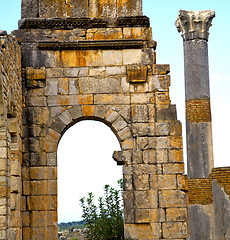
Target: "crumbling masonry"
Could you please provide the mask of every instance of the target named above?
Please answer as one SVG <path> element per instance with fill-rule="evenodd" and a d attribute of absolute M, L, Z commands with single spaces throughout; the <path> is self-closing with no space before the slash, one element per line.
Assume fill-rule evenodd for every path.
<path fill-rule="evenodd" d="M 118 164 L 123 166 L 125 240 L 187 239 L 190 235 L 190 240 L 229 239 L 229 197 L 230 169 L 213 169 L 212 161 L 205 156 L 191 161 L 188 177 L 184 174 L 182 147 L 181 124 L 177 119 L 175 106 L 170 103 L 169 92 L 170 79 L 169 66 L 156 64 L 156 44 L 153 40 L 148 18 L 142 15 L 142 0 L 22 0 L 22 18 L 19 22 L 19 29 L 11 35 L 1 32 L 0 60 L 1 114 L 0 149 L 0 240 L 57 240 L 57 146 L 61 137 L 67 129 L 77 122 L 90 119 L 100 121 L 108 125 L 118 138 L 122 150 L 112 155 Z M 187 120 L 192 133 L 199 134 L 199 127 L 211 130 L 210 96 L 192 96 L 187 98 Z M 204 39 L 196 36 L 195 31 L 188 39 L 183 29 L 192 30 L 183 25 L 184 18 L 192 27 L 195 18 L 189 17 L 193 12 L 180 12 L 180 22 L 176 24 L 183 33 L 185 46 L 192 54 L 194 50 L 192 45 L 196 40 L 207 48 L 207 28 L 195 27 L 204 31 Z M 201 13 L 194 13 L 201 27 L 206 20 L 211 21 L 212 16 L 205 18 L 199 17 Z M 198 169 L 203 173 L 197 176 L 193 161 L 198 161 L 206 170 Z M 202 145 L 206 150 L 206 138 L 212 135 L 203 133 Z M 195 87 L 189 76 L 195 74 L 190 71 L 186 80 L 189 85 Z M 200 59 L 208 58 L 205 50 Z M 196 222 L 195 216 L 199 216 L 200 222 Z M 188 229 L 188 208 L 190 216 Z M 191 153 L 199 151 L 191 148 Z M 205 78 L 206 86 L 209 78 Z M 190 59 L 191 53 L 185 59 Z M 203 67 L 208 71 L 208 66 Z"/>

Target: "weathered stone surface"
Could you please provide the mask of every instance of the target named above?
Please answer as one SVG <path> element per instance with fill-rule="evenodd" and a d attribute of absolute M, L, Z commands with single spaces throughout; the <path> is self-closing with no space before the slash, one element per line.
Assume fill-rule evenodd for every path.
<path fill-rule="evenodd" d="M 169 67 L 165 65 L 156 65 L 155 44 L 153 40 L 148 18 L 142 16 L 141 0 L 124 0 L 110 1 L 92 0 L 88 1 L 74 0 L 60 2 L 47 0 L 32 1 L 22 0 L 22 16 L 28 18 L 20 21 L 20 29 L 15 32 L 22 45 L 22 68 L 20 63 L 21 55 L 13 53 L 12 65 L 15 70 L 12 76 L 8 73 L 8 60 L 12 51 L 21 52 L 15 39 L 11 39 L 14 46 L 8 47 L 11 43 L 4 42 L 5 50 L 1 49 L 0 85 L 1 89 L 0 100 L 4 110 L 1 114 L 0 135 L 1 174 L 0 179 L 1 196 L 0 203 L 0 221 L 6 228 L 6 239 L 20 240 L 21 232 L 24 239 L 57 240 L 57 145 L 65 131 L 76 122 L 87 119 L 101 121 L 110 127 L 120 141 L 121 151 L 115 152 L 114 157 L 119 164 L 123 164 L 125 239 L 151 240 L 165 238 L 185 238 L 183 225 L 186 221 L 185 215 L 186 203 L 182 190 L 186 190 L 186 181 L 183 176 L 182 143 L 180 123 L 177 121 L 175 107 L 171 105 L 168 90 L 170 82 Z M 20 216 L 22 216 L 23 227 L 19 226 L 21 222 Z M 23 95 L 21 91 L 21 83 L 23 83 Z M 174 230 L 180 231 L 174 236 Z M 173 217 L 176 213 L 178 218 Z"/>
<path fill-rule="evenodd" d="M 160 207 L 176 207 L 183 208 L 187 206 L 187 198 L 185 193 L 181 191 L 177 190 L 176 191 L 172 190 L 162 190 L 159 195 L 159 201 Z"/>

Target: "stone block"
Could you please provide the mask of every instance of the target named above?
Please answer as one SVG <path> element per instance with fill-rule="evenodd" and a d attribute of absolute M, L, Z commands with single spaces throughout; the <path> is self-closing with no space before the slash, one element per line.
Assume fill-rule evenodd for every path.
<path fill-rule="evenodd" d="M 149 190 L 149 175 L 147 174 L 143 175 L 145 174 L 141 175 L 135 175 L 133 179 L 134 187 L 135 190 Z"/>
<path fill-rule="evenodd" d="M 131 97 L 131 104 L 146 104 L 148 101 L 148 96 L 146 94 L 142 93 L 143 94 L 132 94 Z"/>
<path fill-rule="evenodd" d="M 31 181 L 30 186 L 30 194 L 35 196 L 40 195 L 46 195 L 48 194 L 47 187 L 47 182 L 46 180 L 42 180 L 40 181 Z"/>
<path fill-rule="evenodd" d="M 150 209 L 135 209 L 135 223 L 150 223 L 151 221 L 151 213 Z"/>
<path fill-rule="evenodd" d="M 138 150 L 141 149 L 139 150 L 144 150 L 148 148 L 149 144 L 148 146 L 148 137 L 137 137 L 137 146 Z"/>
<path fill-rule="evenodd" d="M 97 16 L 95 16 L 100 18 L 103 17 L 110 17 L 115 18 L 117 14 L 117 9 L 116 2 L 108 0 L 103 0 L 105 1 L 97 1 L 97 5 L 96 3 L 97 9 Z"/>
<path fill-rule="evenodd" d="M 79 118 L 83 116 L 82 109 L 83 108 L 79 105 L 80 106 L 74 106 L 69 109 L 69 111 L 71 115 L 72 119 L 74 119 L 74 120 Z"/>
<path fill-rule="evenodd" d="M 106 76 L 122 75 L 126 74 L 127 71 L 125 66 L 113 66 L 111 67 L 106 67 Z"/>
<path fill-rule="evenodd" d="M 66 111 L 59 115 L 58 118 L 66 125 L 70 124 L 73 120 L 72 119 L 71 113 L 67 110 Z"/>
<path fill-rule="evenodd" d="M 169 162 L 172 162 L 179 163 L 183 162 L 183 150 L 181 149 L 171 149 L 167 152 L 169 152 Z"/>
<path fill-rule="evenodd" d="M 123 168 L 123 174 L 126 175 L 132 175 L 133 173 L 133 166 L 131 165 L 124 165 Z"/>
<path fill-rule="evenodd" d="M 154 123 L 156 120 L 156 108 L 155 104 L 147 104 L 148 112 L 148 118 L 149 122 L 150 122 Z"/>
<path fill-rule="evenodd" d="M 135 143 L 133 139 L 131 138 L 127 138 L 129 139 L 126 139 L 123 141 L 121 143 L 122 150 L 133 150 L 131 149 L 135 148 Z"/>
<path fill-rule="evenodd" d="M 169 140 L 169 148 L 176 149 L 181 149 L 183 148 L 183 144 L 182 137 L 180 136 L 176 136 L 178 137 L 170 137 Z"/>
<path fill-rule="evenodd" d="M 132 136 L 131 132 L 128 126 L 122 129 L 117 133 L 120 139 L 123 140 L 133 137 Z"/>
<path fill-rule="evenodd" d="M 30 217 L 29 212 L 22 212 L 22 226 L 25 227 L 29 227 L 30 225 Z"/>
<path fill-rule="evenodd" d="M 177 189 L 176 175 L 158 175 L 158 185 L 159 189 Z"/>
<path fill-rule="evenodd" d="M 118 39 L 122 39 L 123 35 L 122 30 L 122 28 L 92 28 L 87 31 L 87 35 L 86 38 L 88 40 L 107 40 Z"/>
<path fill-rule="evenodd" d="M 87 77 L 89 74 L 89 67 L 74 67 L 72 68 L 65 68 L 64 71 L 64 76 L 68 78 L 72 78 Z"/>
<path fill-rule="evenodd" d="M 117 112 L 112 109 L 109 109 L 106 114 L 105 117 L 105 118 L 108 122 L 113 123 L 116 119 L 120 117 L 120 116 Z"/>
<path fill-rule="evenodd" d="M 34 1 L 30 0 L 22 0 L 21 6 L 22 10 L 21 8 L 21 13 L 22 19 L 25 18 L 36 18 L 38 16 L 39 10 L 39 2 L 38 0 Z"/>
<path fill-rule="evenodd" d="M 76 105 L 78 104 L 78 96 L 72 95 L 58 95 L 56 96 L 48 96 L 47 101 L 47 103 L 49 107 L 56 106 L 74 105 Z"/>
<path fill-rule="evenodd" d="M 103 65 L 107 66 L 112 65 L 122 65 L 122 58 L 123 54 L 122 56 L 123 51 L 119 50 L 104 50 L 102 51 L 103 61 Z"/>
<path fill-rule="evenodd" d="M 64 68 L 46 68 L 46 74 L 47 78 L 60 78 L 64 77 Z"/>
<path fill-rule="evenodd" d="M 166 211 L 166 221 L 169 222 L 186 221 L 187 217 L 187 208 L 167 208 Z"/>
<path fill-rule="evenodd" d="M 159 194 L 159 206 L 162 208 L 166 207 L 167 208 L 185 208 L 187 203 L 187 198 L 185 193 L 179 190 L 161 190 Z"/>
<path fill-rule="evenodd" d="M 59 140 L 61 136 L 61 134 L 60 133 L 55 131 L 51 128 L 49 128 L 49 135 L 47 135 L 47 140 L 52 142 L 57 143 Z"/>
<path fill-rule="evenodd" d="M 125 76 L 121 78 L 121 91 L 124 93 L 126 93 L 130 91 L 130 84 L 128 82 L 127 76 L 126 78 Z"/>
<path fill-rule="evenodd" d="M 124 65 L 137 64 L 141 64 L 142 62 L 142 50 L 140 49 L 130 49 L 126 50 L 122 50 L 123 56 L 123 63 Z"/>
<path fill-rule="evenodd" d="M 156 162 L 159 163 L 167 163 L 168 161 L 168 150 L 166 149 L 162 150 L 156 150 Z"/>
<path fill-rule="evenodd" d="M 124 209 L 124 221 L 126 224 L 129 223 L 134 223 L 135 220 L 134 215 L 134 198 L 133 191 L 124 191 L 123 194 L 123 198 L 124 204 L 126 207 Z"/>
<path fill-rule="evenodd" d="M 137 150 L 133 151 L 132 156 L 132 164 L 143 164 L 144 163 L 143 160 L 143 152 L 141 151 L 135 151 Z"/>
<path fill-rule="evenodd" d="M 130 85 L 130 92 L 133 93 L 145 93 L 149 92 L 149 88 L 148 83 L 143 83 L 139 84 L 137 83 L 133 83 L 131 84 Z"/>
<path fill-rule="evenodd" d="M 108 93 L 106 94 L 113 93 L 119 93 L 120 91 L 120 82 L 118 78 L 112 77 L 109 77 L 105 78 L 80 78 L 79 81 L 79 86 L 81 93 L 88 93 L 86 94 L 93 93 L 101 93 L 103 94 Z"/>
<path fill-rule="evenodd" d="M 68 95 L 69 91 L 68 84 L 68 79 L 66 78 L 60 78 L 58 81 L 58 93 L 62 95 Z"/>
<path fill-rule="evenodd" d="M 131 174 L 129 175 L 123 175 L 123 187 L 125 191 L 129 191 L 133 189 L 132 182 L 132 175 Z"/>
<path fill-rule="evenodd" d="M 140 0 L 118 0 L 117 3 L 117 14 L 119 17 L 136 16 L 142 16 L 142 1 Z"/>
<path fill-rule="evenodd" d="M 20 177 L 16 176 L 15 178 L 15 176 L 11 176 L 10 183 L 11 189 L 11 193 L 20 193 L 21 191 L 21 181 Z"/>
<path fill-rule="evenodd" d="M 124 236 L 125 234 L 125 239 L 146 239 L 160 239 L 161 237 L 161 225 L 160 223 L 156 223 L 146 224 L 142 223 L 144 224 L 126 224 L 125 231 Z"/>
<path fill-rule="evenodd" d="M 160 123 L 156 123 L 156 135 L 159 136 L 165 136 L 169 135 L 170 131 L 170 127 L 168 122 L 158 122 Z"/>
<path fill-rule="evenodd" d="M 143 162 L 146 163 L 152 164 L 156 163 L 156 150 L 144 150 L 143 153 Z"/>
<path fill-rule="evenodd" d="M 95 68 L 90 68 L 89 71 L 89 76 L 96 77 L 96 76 L 98 77 L 101 76 L 99 77 L 104 77 L 106 76 L 105 72 L 106 72 L 105 68 L 106 69 L 105 67 L 93 67 Z"/>
<path fill-rule="evenodd" d="M 81 53 L 84 57 L 85 59 L 81 62 L 86 64 L 83 65 L 88 66 L 97 66 L 95 67 L 107 65 L 107 63 L 102 61 L 104 61 L 104 58 L 103 60 L 104 55 L 102 50 L 87 50 L 89 51 L 84 51 Z M 82 65 L 82 64 L 80 65 L 80 62 L 79 65 L 76 66 L 83 66 Z"/>
<path fill-rule="evenodd" d="M 150 92 L 159 91 L 169 91 L 170 81 L 170 76 L 168 75 L 152 75 L 154 76 L 149 76 L 148 80 L 149 84 L 149 90 Z"/>
<path fill-rule="evenodd" d="M 130 65 L 130 63 L 127 67 L 127 72 L 129 83 L 143 83 L 147 81 L 147 73 L 148 71 L 147 66 L 143 65 L 134 64 Z"/>
<path fill-rule="evenodd" d="M 144 190 L 140 191 L 134 191 L 134 207 L 140 209 L 147 209 L 158 208 L 158 195 L 157 190 Z"/>
<path fill-rule="evenodd" d="M 69 78 L 68 81 L 69 94 L 72 95 L 79 94 L 80 92 L 78 81 L 78 79 L 73 78 Z"/>
<path fill-rule="evenodd" d="M 183 174 L 185 170 L 184 169 L 184 163 L 165 163 L 167 164 L 163 164 L 163 173 L 166 174 Z"/>
<path fill-rule="evenodd" d="M 30 170 L 30 176 L 31 180 L 56 180 L 57 178 L 57 168 L 55 167 L 31 167 Z"/>
<path fill-rule="evenodd" d="M 171 140 L 167 137 L 157 137 L 156 140 L 156 148 L 159 149 L 167 149 L 169 145 L 169 140 Z"/>
<path fill-rule="evenodd" d="M 163 237 L 166 238 L 174 238 L 172 239 L 178 238 L 182 239 L 187 238 L 187 226 L 186 222 L 166 222 L 168 223 L 163 223 Z"/>
<path fill-rule="evenodd" d="M 112 125 L 112 126 L 116 131 L 117 132 L 123 129 L 128 126 L 126 121 L 121 117 L 120 117 L 114 121 Z"/>
<path fill-rule="evenodd" d="M 130 97 L 126 95 L 118 94 L 109 94 L 111 95 L 103 94 L 96 94 L 94 97 L 94 104 L 98 104 L 103 105 L 101 104 L 110 105 L 123 105 L 130 104 Z"/>
<path fill-rule="evenodd" d="M 83 104 L 82 109 L 83 116 L 92 117 L 94 114 L 94 109 L 95 107 L 91 105 L 84 105 Z"/>
<path fill-rule="evenodd" d="M 188 188 L 187 175 L 177 175 L 177 189 L 185 191 L 188 191 Z"/>
<path fill-rule="evenodd" d="M 131 109 L 131 114 L 132 120 L 134 123 L 139 122 L 147 122 L 148 120 L 148 113 L 147 106 L 145 105 L 133 105 Z"/>
<path fill-rule="evenodd" d="M 44 97 L 40 97 L 40 96 L 38 97 L 30 97 L 26 99 L 27 105 L 27 106 L 36 107 L 42 107 L 46 106 L 46 98 Z"/>
<path fill-rule="evenodd" d="M 28 203 L 28 210 L 31 211 L 39 211 L 56 210 L 57 208 L 57 198 L 58 197 L 50 195 L 52 196 L 43 195 L 45 196 L 30 196 L 26 199 L 28 199 L 27 205 Z"/>

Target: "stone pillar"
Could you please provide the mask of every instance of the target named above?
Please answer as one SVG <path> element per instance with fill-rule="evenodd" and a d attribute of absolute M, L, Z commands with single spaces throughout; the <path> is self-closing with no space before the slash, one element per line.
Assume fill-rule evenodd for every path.
<path fill-rule="evenodd" d="M 211 25 L 212 18 L 216 15 L 213 11 L 180 11 L 176 24 L 179 32 L 181 31 L 184 42 L 185 80 L 186 115 L 187 146 L 188 172 L 188 178 L 203 178 L 208 177 L 211 171 L 214 166 L 213 157 L 212 134 L 210 102 L 209 77 L 208 52 L 208 37 L 209 33 L 208 30 Z"/>
<path fill-rule="evenodd" d="M 210 104 L 209 75 L 208 52 L 208 39 L 211 22 L 215 15 L 214 11 L 183 11 L 181 10 L 175 24 L 179 32 L 182 32 L 184 44 L 184 57 L 185 79 L 186 116 L 187 157 L 188 167 L 188 181 L 189 211 L 189 225 L 190 239 L 195 240 L 199 239 L 206 240 L 214 239 L 214 224 L 211 186 L 202 188 L 203 181 L 212 180 L 208 178 L 214 166 L 213 156 L 212 133 L 211 113 Z"/>

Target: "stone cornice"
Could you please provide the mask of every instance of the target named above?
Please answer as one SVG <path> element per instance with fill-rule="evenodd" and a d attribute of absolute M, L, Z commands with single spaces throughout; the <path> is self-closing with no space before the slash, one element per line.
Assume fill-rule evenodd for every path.
<path fill-rule="evenodd" d="M 207 41 L 208 41 L 209 32 L 209 28 L 213 25 L 211 23 L 213 18 L 215 17 L 215 12 L 210 10 L 204 11 L 188 11 L 180 10 L 176 21 L 175 24 L 178 30 L 178 32 L 182 32 L 182 36 L 184 40 L 184 41 L 198 39 L 203 39 Z"/>
<path fill-rule="evenodd" d="M 73 42 L 56 42 L 58 41 L 40 42 L 38 44 L 38 49 L 43 50 L 89 50 L 93 49 L 97 50 L 98 49 L 105 50 L 112 49 L 110 50 L 121 49 L 141 49 L 145 47 L 151 47 L 155 49 L 156 47 L 156 42 L 152 41 L 146 41 L 139 39 L 132 40 L 125 39 L 121 39 L 123 40 L 102 40 L 86 41 L 88 40 Z"/>
<path fill-rule="evenodd" d="M 145 16 L 137 16 L 133 17 L 120 17 L 116 19 L 116 21 L 111 24 L 111 21 L 107 21 L 109 20 L 105 18 L 92 18 L 94 19 L 88 18 L 54 18 L 50 19 L 44 18 L 22 19 L 19 22 L 19 29 L 72 29 L 81 28 L 86 29 L 93 28 L 97 28 L 120 27 L 149 27 L 150 25 L 149 18 Z"/>

